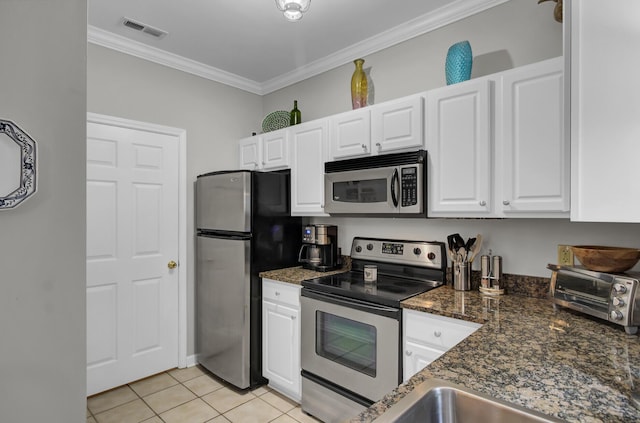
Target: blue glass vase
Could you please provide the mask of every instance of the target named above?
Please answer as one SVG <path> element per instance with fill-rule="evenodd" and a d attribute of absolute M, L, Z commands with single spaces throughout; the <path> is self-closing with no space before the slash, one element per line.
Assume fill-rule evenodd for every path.
<path fill-rule="evenodd" d="M 445 66 L 446 82 L 449 85 L 468 80 L 470 79 L 473 58 L 470 43 L 467 41 L 463 41 L 452 45 L 449 49 L 447 54 Z"/>

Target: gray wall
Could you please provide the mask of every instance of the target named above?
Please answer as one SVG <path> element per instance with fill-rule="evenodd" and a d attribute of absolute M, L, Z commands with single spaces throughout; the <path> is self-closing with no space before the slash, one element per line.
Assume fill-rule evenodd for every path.
<path fill-rule="evenodd" d="M 250 93 L 95 45 L 88 44 L 88 73 L 87 106 L 89 112 L 97 113 L 185 129 L 187 133 L 187 232 L 188 246 L 187 250 L 188 268 L 187 282 L 188 336 L 187 354 L 194 354 L 194 237 L 193 182 L 199 174 L 213 170 L 232 169 L 237 167 L 237 140 L 251 135 L 251 128 L 262 119 L 261 97 Z"/>
<path fill-rule="evenodd" d="M 0 118 L 14 121 L 38 143 L 38 192 L 16 209 L 0 211 L 0 375 L 0 422 L 85 422 L 86 416 L 85 220 L 86 46 L 86 0 L 1 0 L 0 5 L 0 79 L 2 86 L 0 105 Z"/>

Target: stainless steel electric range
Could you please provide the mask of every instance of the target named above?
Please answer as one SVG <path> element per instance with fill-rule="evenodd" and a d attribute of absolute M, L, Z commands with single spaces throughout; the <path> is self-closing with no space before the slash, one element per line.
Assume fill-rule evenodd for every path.
<path fill-rule="evenodd" d="M 302 409 L 328 423 L 341 421 L 362 411 L 400 384 L 402 380 L 401 341 L 402 323 L 401 301 L 419 294 L 444 285 L 447 265 L 445 244 L 440 242 L 413 241 L 355 237 L 351 248 L 352 268 L 349 272 L 303 281 L 301 293 Z"/>

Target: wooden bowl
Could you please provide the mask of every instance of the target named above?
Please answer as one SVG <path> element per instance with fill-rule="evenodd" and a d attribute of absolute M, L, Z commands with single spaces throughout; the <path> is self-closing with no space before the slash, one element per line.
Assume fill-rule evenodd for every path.
<path fill-rule="evenodd" d="M 595 271 L 619 273 L 617 272 L 624 272 L 632 268 L 640 259 L 640 250 L 635 248 L 596 246 L 581 245 L 571 247 L 574 254 L 578 259 L 587 269 Z"/>

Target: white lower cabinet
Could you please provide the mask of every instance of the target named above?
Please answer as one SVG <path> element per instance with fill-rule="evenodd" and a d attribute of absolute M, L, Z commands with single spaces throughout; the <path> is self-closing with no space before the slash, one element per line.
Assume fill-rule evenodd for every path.
<path fill-rule="evenodd" d="M 405 382 L 422 369 L 481 327 L 480 324 L 460 320 L 407 309 L 403 309 L 403 349 L 404 353 L 403 366 L 403 378 Z"/>
<path fill-rule="evenodd" d="M 263 278 L 262 325 L 262 354 L 263 376 L 268 379 L 270 387 L 299 403 L 301 399 L 300 334 L 300 286 Z"/>

